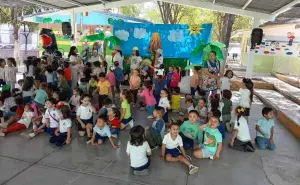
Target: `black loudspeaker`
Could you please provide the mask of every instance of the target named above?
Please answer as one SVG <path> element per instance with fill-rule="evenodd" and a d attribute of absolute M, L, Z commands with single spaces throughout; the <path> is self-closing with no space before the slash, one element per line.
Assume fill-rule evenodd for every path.
<path fill-rule="evenodd" d="M 251 37 L 251 49 L 255 49 L 256 44 L 259 45 L 261 44 L 263 36 L 263 30 L 260 28 L 255 28 L 252 30 Z"/>
<path fill-rule="evenodd" d="M 62 29 L 63 35 L 66 35 L 71 36 L 72 32 L 72 28 L 70 22 L 62 22 Z"/>

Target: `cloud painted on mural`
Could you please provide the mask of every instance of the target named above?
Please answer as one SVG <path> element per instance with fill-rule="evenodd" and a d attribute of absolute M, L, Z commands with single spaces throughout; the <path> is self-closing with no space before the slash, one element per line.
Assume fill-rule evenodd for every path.
<path fill-rule="evenodd" d="M 115 32 L 115 36 L 121 40 L 126 41 L 128 41 L 129 36 L 129 32 L 128 32 L 125 30 L 118 30 Z"/>
<path fill-rule="evenodd" d="M 168 40 L 171 42 L 184 42 L 184 34 L 183 30 L 178 30 L 180 31 L 175 30 L 171 30 L 169 36 L 168 35 Z"/>
<path fill-rule="evenodd" d="M 142 39 L 146 37 L 147 33 L 147 31 L 143 28 L 135 28 L 134 31 L 134 37 L 138 39 Z"/>

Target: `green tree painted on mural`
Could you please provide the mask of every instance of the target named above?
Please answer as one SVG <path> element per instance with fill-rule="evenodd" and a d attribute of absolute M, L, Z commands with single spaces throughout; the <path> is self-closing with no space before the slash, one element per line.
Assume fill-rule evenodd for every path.
<path fill-rule="evenodd" d="M 63 22 L 59 19 L 57 19 L 52 22 L 55 24 L 61 24 Z"/>
<path fill-rule="evenodd" d="M 47 25 L 47 29 L 48 28 L 48 24 L 51 23 L 52 23 L 52 18 L 48 17 L 46 18 L 44 18 L 42 22 Z"/>

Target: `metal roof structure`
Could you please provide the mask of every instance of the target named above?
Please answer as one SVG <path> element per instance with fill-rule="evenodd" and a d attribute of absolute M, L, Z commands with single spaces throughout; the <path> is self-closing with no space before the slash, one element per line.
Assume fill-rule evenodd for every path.
<path fill-rule="evenodd" d="M 229 13 L 238 15 L 249 16 L 265 20 L 275 20 L 275 17 L 280 14 L 287 11 L 292 8 L 296 5 L 300 3 L 300 0 L 162 0 L 166 2 L 185 5 L 213 10 L 221 12 Z M 0 0 L 0 5 L 11 6 L 34 5 L 38 5 L 59 10 L 63 12 L 76 12 L 97 11 L 103 9 L 111 8 L 115 8 L 128 5 L 142 3 L 150 1 L 148 0 Z"/>

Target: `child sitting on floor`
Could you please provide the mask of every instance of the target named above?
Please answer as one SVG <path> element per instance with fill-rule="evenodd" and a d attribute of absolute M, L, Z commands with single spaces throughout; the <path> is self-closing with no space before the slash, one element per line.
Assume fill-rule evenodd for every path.
<path fill-rule="evenodd" d="M 205 134 L 204 135 L 204 141 L 203 146 L 200 142 L 199 146 L 200 148 L 195 150 L 193 153 L 194 157 L 198 159 L 206 158 L 215 159 L 219 159 L 220 157 L 220 153 L 222 149 L 222 137 L 221 133 L 217 129 L 220 123 L 219 118 L 212 116 L 207 124 L 201 125 L 199 126 L 199 130 L 203 130 Z"/>
<path fill-rule="evenodd" d="M 207 117 L 208 113 L 206 105 L 206 99 L 204 98 L 200 98 L 198 102 L 198 106 L 196 108 L 197 112 L 198 110 L 199 116 L 199 120 L 200 124 L 204 124 L 207 123 Z"/>
<path fill-rule="evenodd" d="M 255 150 L 251 142 L 251 139 L 248 125 L 247 121 L 243 116 L 245 113 L 245 108 L 238 106 L 235 111 L 237 116 L 237 118 L 235 122 L 233 135 L 230 144 L 229 142 L 229 147 L 242 151 L 247 152 L 247 151 L 254 152 Z"/>
<path fill-rule="evenodd" d="M 80 106 L 80 102 L 81 90 L 78 88 L 74 88 L 73 91 L 73 95 L 70 99 L 68 103 L 69 103 L 71 110 L 71 112 L 75 112 L 78 107 Z"/>
<path fill-rule="evenodd" d="M 222 91 L 222 103 L 223 105 L 221 113 L 222 111 L 222 121 L 223 127 L 224 125 L 227 129 L 230 125 L 231 116 L 232 106 L 232 102 L 231 100 L 232 94 L 230 90 L 225 89 L 225 90 Z"/>
<path fill-rule="evenodd" d="M 108 112 L 113 108 L 116 108 L 116 106 L 115 106 L 110 98 L 105 98 L 103 101 L 103 106 L 98 112 L 98 117 L 101 116 L 107 116 Z"/>
<path fill-rule="evenodd" d="M 143 97 L 145 102 L 148 115 L 147 118 L 149 119 L 153 119 L 153 112 L 155 108 L 156 103 L 157 103 L 153 93 L 152 87 L 152 83 L 150 82 L 144 82 L 143 90 L 138 94 Z"/>
<path fill-rule="evenodd" d="M 160 159 L 162 160 L 166 159 L 166 161 L 171 162 L 177 162 L 179 161 L 183 163 L 187 166 L 189 170 L 189 174 L 191 175 L 197 172 L 198 171 L 198 167 L 194 166 L 190 163 L 190 157 L 186 155 L 185 151 L 183 147 L 183 142 L 181 136 L 179 135 L 179 131 L 180 125 L 177 123 L 172 123 L 170 126 L 170 133 L 166 134 L 164 137 L 162 144 L 162 151 Z"/>
<path fill-rule="evenodd" d="M 93 133 L 91 141 L 92 145 L 101 145 L 108 139 L 109 139 L 111 144 L 113 148 L 117 148 L 120 146 L 116 144 L 115 144 L 111 136 L 112 136 L 110 130 L 109 126 L 107 124 L 107 117 L 101 116 L 97 118 L 97 122 L 93 129 Z"/>
<path fill-rule="evenodd" d="M 183 143 L 183 148 L 186 150 L 195 148 L 194 147 L 194 140 L 198 137 L 199 143 L 202 143 L 202 131 L 198 131 L 200 130 L 198 128 L 200 124 L 201 123 L 197 122 L 199 115 L 197 111 L 195 110 L 191 110 L 188 115 L 188 120 L 183 123 L 180 127 L 180 136 L 182 137 Z M 200 139 L 199 137 L 200 135 L 201 137 Z M 201 134 L 198 133 L 201 132 Z"/>
<path fill-rule="evenodd" d="M 257 135 L 255 141 L 257 144 L 259 149 L 264 150 L 265 150 L 267 146 L 269 150 L 275 150 L 276 146 L 275 146 L 273 138 L 274 136 L 274 119 L 273 121 L 274 114 L 272 109 L 268 107 L 264 107 L 262 111 L 263 118 L 259 119 L 256 125 L 256 133 Z"/>
<path fill-rule="evenodd" d="M 108 119 L 110 123 L 111 128 L 110 129 L 112 136 L 112 137 L 117 138 L 120 132 L 121 123 L 119 119 L 120 117 L 120 112 L 117 108 L 113 107 L 114 108 L 109 109 L 108 115 Z"/>
<path fill-rule="evenodd" d="M 59 126 L 55 131 L 55 135 L 50 138 L 48 142 L 56 144 L 56 146 L 62 146 L 66 144 L 70 144 L 71 140 L 71 129 L 72 125 L 71 116 L 71 111 L 69 107 L 65 105 L 61 107 L 59 111 L 60 117 Z"/>
<path fill-rule="evenodd" d="M 220 120 L 221 116 L 221 111 L 217 109 L 212 109 L 208 116 L 209 120 L 211 116 L 212 117 L 216 117 Z M 218 129 L 221 134 L 222 134 L 222 137 L 224 140 L 225 136 L 225 128 L 222 123 L 222 122 L 221 120 L 219 125 L 218 128 Z"/>
<path fill-rule="evenodd" d="M 4 137 L 9 133 L 15 132 L 20 130 L 24 130 L 24 129 L 28 128 L 34 115 L 30 104 L 26 104 L 24 108 L 24 111 L 20 120 L 18 120 L 18 121 L 7 128 L 5 129 L 0 129 L 0 136 Z"/>
<path fill-rule="evenodd" d="M 164 108 L 159 106 L 157 106 L 154 111 L 153 114 L 155 118 L 155 119 L 151 127 L 145 129 L 145 138 L 148 143 L 149 143 L 150 147 L 152 150 L 161 145 L 162 141 L 162 138 L 164 134 L 165 127 L 165 123 L 163 119 L 162 118 L 165 112 Z"/>
<path fill-rule="evenodd" d="M 178 114 L 182 117 L 180 118 L 183 122 L 186 118 L 187 120 L 188 114 L 191 110 L 195 110 L 193 103 L 194 103 L 192 99 L 186 99 L 185 104 L 186 102 L 186 109 L 184 109 L 182 108 L 180 113 Z"/>
<path fill-rule="evenodd" d="M 144 136 L 144 129 L 142 126 L 138 125 L 131 128 L 130 133 L 131 138 L 130 139 L 127 144 L 127 148 L 126 150 L 127 154 L 130 158 L 130 165 L 133 170 L 133 174 L 136 175 L 149 175 L 149 171 L 148 169 L 150 165 L 150 161 L 151 151 L 150 147 L 147 141 L 145 141 Z"/>

